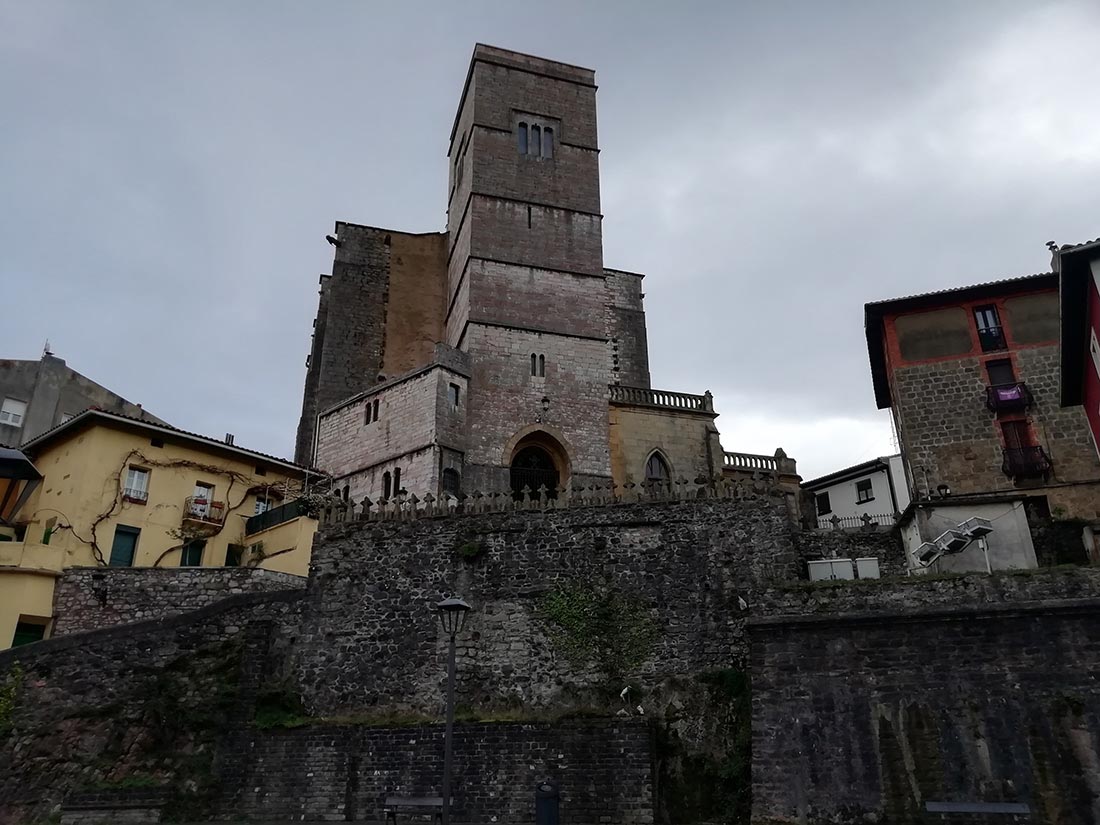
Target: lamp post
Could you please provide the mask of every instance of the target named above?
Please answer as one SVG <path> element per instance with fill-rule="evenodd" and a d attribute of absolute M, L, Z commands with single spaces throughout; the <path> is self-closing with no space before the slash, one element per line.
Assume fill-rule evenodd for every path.
<path fill-rule="evenodd" d="M 456 636 L 463 628 L 470 606 L 463 600 L 455 597 L 451 597 L 439 602 L 436 606 L 444 632 L 449 636 L 446 708 L 446 720 L 444 750 L 444 762 L 442 786 L 442 825 L 449 825 L 450 819 L 451 783 L 454 711 L 454 698 L 456 667 Z"/>

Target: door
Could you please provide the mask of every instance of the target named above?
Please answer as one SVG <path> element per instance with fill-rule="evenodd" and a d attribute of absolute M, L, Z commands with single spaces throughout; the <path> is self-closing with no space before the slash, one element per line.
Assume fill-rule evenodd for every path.
<path fill-rule="evenodd" d="M 115 531 L 109 561 L 109 566 L 133 566 L 136 548 L 141 529 L 121 525 L 117 525 Z"/>

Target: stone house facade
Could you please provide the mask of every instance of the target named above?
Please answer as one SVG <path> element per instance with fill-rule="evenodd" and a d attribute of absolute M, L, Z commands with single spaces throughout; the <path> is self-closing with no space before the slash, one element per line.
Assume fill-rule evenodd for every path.
<path fill-rule="evenodd" d="M 1100 462 L 1091 442 L 1087 418 L 1081 408 L 1062 408 L 1059 395 L 1059 296 L 1057 275 L 1048 273 L 866 304 L 866 334 L 878 407 L 891 408 L 914 500 L 959 496 L 1043 496 L 1055 517 L 1100 518 Z"/>
<path fill-rule="evenodd" d="M 641 274 L 605 267 L 603 258 L 595 79 L 593 70 L 477 44 L 450 134 L 447 229 L 438 233 L 413 234 L 343 222 L 335 224 L 333 273 L 322 277 L 296 448 L 296 459 L 331 473 L 344 496 L 385 501 L 404 490 L 419 495 L 621 484 L 719 475 L 740 465 L 722 452 L 711 396 L 661 391 L 651 388 Z"/>

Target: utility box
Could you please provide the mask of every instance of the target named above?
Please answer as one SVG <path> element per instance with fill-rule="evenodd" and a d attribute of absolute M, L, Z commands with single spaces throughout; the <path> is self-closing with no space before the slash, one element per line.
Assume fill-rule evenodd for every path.
<path fill-rule="evenodd" d="M 546 780 L 536 785 L 535 798 L 535 825 L 559 825 L 560 816 L 559 812 L 560 792 L 557 784 L 551 780 Z"/>
<path fill-rule="evenodd" d="M 823 559 L 807 561 L 809 577 L 810 581 L 835 580 L 850 580 L 855 578 L 852 559 Z"/>
<path fill-rule="evenodd" d="M 857 574 L 859 579 L 876 579 L 880 578 L 880 569 L 878 557 L 863 557 L 855 560 Z"/>

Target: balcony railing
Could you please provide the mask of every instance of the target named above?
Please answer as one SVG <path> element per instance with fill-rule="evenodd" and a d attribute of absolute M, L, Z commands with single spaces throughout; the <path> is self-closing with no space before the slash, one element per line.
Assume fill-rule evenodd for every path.
<path fill-rule="evenodd" d="M 1006 448 L 1003 452 L 1002 472 L 1013 478 L 1044 477 L 1052 470 L 1052 463 L 1042 447 L 1033 446 L 1022 448 Z"/>
<path fill-rule="evenodd" d="M 185 502 L 183 517 L 184 519 L 219 525 L 223 523 L 225 514 L 225 503 L 221 501 L 213 501 L 203 497 L 192 496 L 187 498 Z"/>
<path fill-rule="evenodd" d="M 124 488 L 123 493 L 124 500 L 137 503 L 146 503 L 148 499 L 148 491 L 136 488 Z"/>
<path fill-rule="evenodd" d="M 248 518 L 245 523 L 245 535 L 252 535 L 309 514 L 309 509 L 305 499 L 297 499 Z"/>
<path fill-rule="evenodd" d="M 683 410 L 707 412 L 713 412 L 713 396 L 708 392 L 702 395 L 697 395 L 645 388 L 631 387 L 619 385 L 610 385 L 610 402 Z"/>
<path fill-rule="evenodd" d="M 993 412 L 1017 411 L 1029 408 L 1034 401 L 1026 383 L 1021 381 L 1008 384 L 995 385 L 986 388 L 986 405 Z"/>
<path fill-rule="evenodd" d="M 752 470 L 760 470 L 772 472 L 779 472 L 778 457 L 772 456 L 724 452 L 724 467 L 733 469 Z"/>

